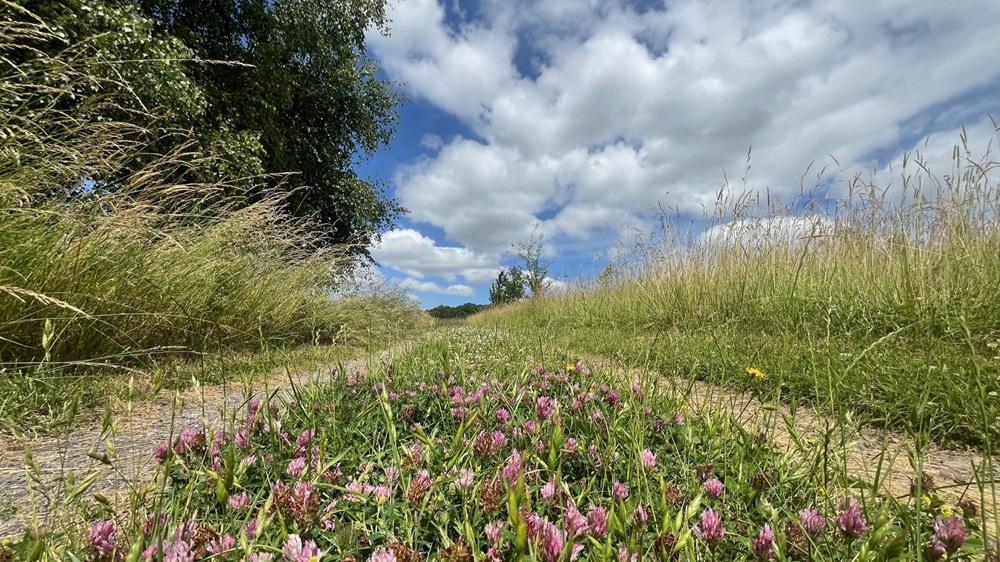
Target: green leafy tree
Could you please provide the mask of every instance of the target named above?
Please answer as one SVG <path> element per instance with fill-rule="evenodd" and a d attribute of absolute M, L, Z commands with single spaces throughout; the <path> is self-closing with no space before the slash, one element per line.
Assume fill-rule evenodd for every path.
<path fill-rule="evenodd" d="M 544 237 L 537 227 L 528 241 L 515 245 L 516 252 L 524 271 L 524 279 L 532 297 L 542 296 L 551 284 L 548 274 L 550 262 L 544 258 Z"/>
<path fill-rule="evenodd" d="M 287 191 L 290 212 L 317 221 L 324 242 L 356 244 L 357 252 L 367 254 L 366 246 L 403 211 L 377 184 L 360 178 L 355 171 L 356 161 L 391 140 L 399 96 L 390 83 L 378 77 L 376 64 L 365 53 L 366 29 L 388 30 L 384 0 L 290 0 L 279 2 L 264 0 L 138 0 L 142 12 L 156 21 L 170 35 L 178 38 L 205 62 L 188 64 L 188 74 L 204 93 L 207 108 L 197 121 L 205 149 L 230 155 L 242 171 L 253 170 L 255 161 L 267 174 L 277 174 L 269 187 Z"/>
<path fill-rule="evenodd" d="M 426 311 L 433 317 L 441 319 L 445 319 L 464 318 L 488 308 L 488 305 L 473 303 L 466 303 L 456 306 L 440 305 Z"/>
<path fill-rule="evenodd" d="M 516 267 L 512 267 L 505 271 L 501 270 L 490 288 L 490 302 L 494 305 L 501 305 L 516 301 L 524 298 L 525 296 L 527 282 L 524 273 Z"/>
<path fill-rule="evenodd" d="M 0 1 L 0 9 L 13 18 L 52 25 L 66 41 L 50 40 L 39 46 L 41 53 L 53 54 L 73 45 L 91 66 L 86 71 L 99 79 L 70 90 L 58 82 L 41 93 L 53 99 L 46 104 L 80 115 L 79 107 L 90 108 L 94 119 L 134 123 L 137 137 L 121 142 L 149 144 L 146 154 L 165 154 L 178 142 L 172 132 L 184 131 L 184 154 L 199 165 L 177 167 L 175 179 L 182 182 L 225 182 L 238 188 L 247 205 L 278 191 L 285 194 L 287 211 L 315 224 L 318 243 L 351 245 L 355 253 L 367 255 L 366 246 L 404 210 L 376 183 L 358 177 L 356 164 L 389 141 L 393 133 L 399 96 L 391 83 L 378 77 L 376 64 L 365 55 L 365 30 L 387 30 L 384 0 L 19 0 L 14 2 Z M 123 188 L 129 169 L 88 178 L 107 190 Z M 30 50 L 4 54 L 20 69 L 31 71 L 31 59 L 45 59 Z M 57 80 L 58 69 L 38 69 Z M 187 202 L 196 211 L 202 202 L 195 200 Z"/>

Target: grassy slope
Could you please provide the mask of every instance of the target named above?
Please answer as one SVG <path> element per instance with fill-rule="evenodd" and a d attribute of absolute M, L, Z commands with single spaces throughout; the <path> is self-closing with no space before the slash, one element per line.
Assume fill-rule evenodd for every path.
<path fill-rule="evenodd" d="M 667 244 L 655 254 L 644 256 L 640 266 L 611 282 L 485 312 L 473 318 L 474 323 L 541 332 L 575 349 L 653 366 L 663 371 L 812 403 L 834 415 L 854 415 L 871 424 L 928 432 L 935 440 L 989 447 L 1000 438 L 1000 350 L 1000 237 L 995 226 L 997 192 L 986 176 L 936 194 L 934 199 L 912 196 L 920 203 L 900 211 L 897 205 L 865 206 L 865 214 L 845 213 L 789 241 L 786 233 L 768 227 L 776 222 L 762 219 L 722 240 L 693 240 L 682 246 Z M 747 374 L 747 367 L 761 368 L 767 376 L 761 381 Z"/>

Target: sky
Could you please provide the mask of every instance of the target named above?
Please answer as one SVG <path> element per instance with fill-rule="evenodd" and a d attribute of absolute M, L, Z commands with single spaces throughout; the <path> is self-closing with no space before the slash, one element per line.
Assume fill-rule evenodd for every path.
<path fill-rule="evenodd" d="M 544 234 L 553 279 L 568 280 L 597 275 L 616 247 L 627 247 L 637 234 L 653 229 L 660 208 L 697 222 L 712 209 L 726 179 L 731 190 L 745 177 L 749 152 L 752 171 L 744 185 L 780 197 L 794 197 L 809 174 L 834 167 L 844 179 L 859 169 L 885 173 L 906 154 L 918 151 L 944 169 L 963 130 L 971 148 L 984 152 L 996 147 L 997 135 L 989 116 L 1000 117 L 1000 2 L 989 0 L 668 1 L 564 0 L 389 0 L 390 32 L 367 35 L 369 53 L 406 96 L 393 142 L 361 164 L 361 175 L 381 181 L 409 212 L 371 251 L 384 277 L 411 292 L 425 306 L 488 301 L 488 287 L 500 268 L 513 264 L 512 245 Z M 834 200 L 845 182 L 830 180 L 819 185 Z"/>

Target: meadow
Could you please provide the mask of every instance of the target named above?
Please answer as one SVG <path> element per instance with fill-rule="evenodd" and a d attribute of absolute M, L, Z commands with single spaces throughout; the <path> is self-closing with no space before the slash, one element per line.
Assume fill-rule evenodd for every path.
<path fill-rule="evenodd" d="M 764 203 L 764 192 L 737 190 L 719 202 L 702 235 L 665 218 L 660 232 L 630 248 L 598 280 L 584 281 L 574 291 L 479 314 L 476 323 L 509 329 L 539 331 L 580 353 L 591 353 L 685 379 L 690 378 L 763 393 L 775 400 L 808 404 L 834 418 L 850 415 L 872 426 L 929 434 L 937 442 L 993 450 L 1000 437 L 1000 300 L 1000 237 L 996 224 L 1000 194 L 995 155 L 962 145 L 955 148 L 954 160 L 935 172 L 914 156 L 901 171 L 865 180 L 860 175 L 835 178 L 821 194 L 805 190 L 791 201 Z M 748 376 L 747 368 L 759 369 L 758 376 Z"/>
<path fill-rule="evenodd" d="M 994 529 L 972 494 L 957 505 L 942 500 L 929 480 L 918 480 L 912 495 L 885 498 L 873 483 L 856 480 L 839 469 L 836 462 L 816 462 L 806 453 L 774 447 L 767 430 L 747 431 L 725 411 L 690 413 L 672 385 L 652 374 L 629 380 L 592 369 L 531 335 L 452 326 L 432 335 L 383 368 L 335 371 L 326 382 L 275 395 L 249 397 L 218 427 L 172 427 L 169 438 L 152 446 L 157 466 L 131 491 L 114 500 L 76 487 L 48 517 L 43 532 L 7 547 L 7 558 L 121 560 L 282 560 L 292 562 L 327 560 L 546 560 L 933 560 L 996 559 Z"/>
<path fill-rule="evenodd" d="M 434 322 L 404 293 L 364 278 L 366 261 L 356 245 L 324 243 L 315 222 L 289 212 L 292 194 L 277 188 L 282 180 L 212 147 L 212 135 L 173 125 L 170 107 L 140 103 L 146 73 L 108 72 L 106 35 L 78 43 L 13 2 L 0 4 L 0 219 L 0 560 L 373 562 L 813 560 L 820 561 L 999 560 L 995 453 L 1000 431 L 1000 237 L 995 156 L 960 144 L 945 174 L 915 157 L 888 176 L 824 179 L 786 203 L 752 189 L 722 189 L 714 211 L 697 224 L 677 223 L 664 213 L 658 232 L 619 252 L 599 277 L 457 320 Z M 156 58 L 172 87 L 183 82 L 182 63 Z"/>

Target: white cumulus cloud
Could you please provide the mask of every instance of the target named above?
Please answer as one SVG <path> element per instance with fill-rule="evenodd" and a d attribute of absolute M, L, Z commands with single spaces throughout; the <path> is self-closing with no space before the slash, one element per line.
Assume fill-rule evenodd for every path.
<path fill-rule="evenodd" d="M 874 152 L 912 142 L 912 135 L 954 130 L 963 123 L 988 132 L 983 113 L 1000 107 L 994 91 L 954 106 L 954 99 L 1000 82 L 1000 4 L 994 0 L 971 0 L 965 3 L 898 0 L 782 0 L 767 3 L 679 1 L 641 10 L 625 2 L 606 0 L 486 0 L 475 14 L 448 20 L 444 6 L 432 0 L 408 0 L 394 4 L 391 35 L 370 37 L 370 48 L 392 78 L 405 82 L 408 92 L 457 117 L 472 133 L 433 144 L 439 150 L 396 170 L 396 193 L 414 221 L 437 226 L 463 247 L 439 247 L 413 230 L 390 233 L 381 252 L 384 261 L 407 274 L 461 277 L 471 284 L 488 279 L 511 243 L 526 240 L 539 222 L 551 242 L 602 247 L 626 224 L 642 223 L 658 205 L 695 215 L 713 207 L 725 173 L 731 180 L 743 176 L 748 147 L 754 147 L 749 185 L 767 187 L 774 196 L 792 196 L 798 191 L 802 173 L 813 161 L 818 169 L 835 157 L 844 169 L 867 166 Z"/>

